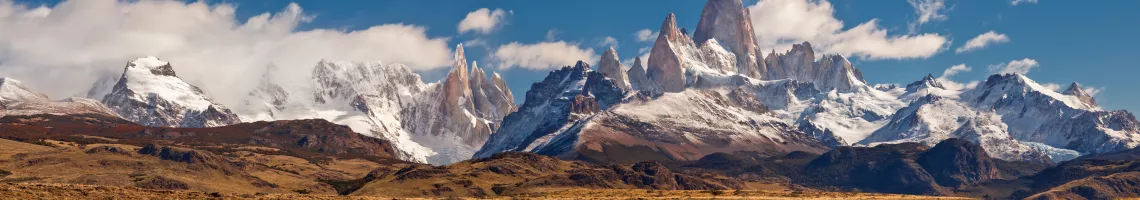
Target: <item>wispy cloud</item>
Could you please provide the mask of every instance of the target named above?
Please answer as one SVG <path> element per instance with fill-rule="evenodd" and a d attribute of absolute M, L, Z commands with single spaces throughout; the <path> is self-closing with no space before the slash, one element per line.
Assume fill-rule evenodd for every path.
<path fill-rule="evenodd" d="M 1011 4 L 1015 6 L 1017 5 L 1026 3 L 1031 4 L 1037 4 L 1038 2 L 1038 0 L 1012 0 L 1011 3 Z"/>
<path fill-rule="evenodd" d="M 992 72 L 1001 74 L 1014 73 L 1025 75 L 1031 70 L 1039 66 L 1038 62 L 1031 58 L 1026 58 L 1019 60 L 1014 60 L 1007 63 L 992 65 L 989 66 L 989 70 Z"/>
<path fill-rule="evenodd" d="M 948 17 L 946 13 L 947 11 L 945 0 L 906 0 L 912 6 L 917 17 L 917 19 L 908 24 L 908 26 L 910 33 L 916 32 L 921 25 L 931 22 L 946 20 Z"/>
<path fill-rule="evenodd" d="M 658 32 L 655 32 L 649 29 L 643 29 L 634 33 L 634 36 L 637 41 L 642 42 L 653 42 L 658 34 Z"/>
<path fill-rule="evenodd" d="M 1006 43 L 1011 40 L 1005 34 L 997 33 L 991 30 L 991 31 L 981 34 L 967 41 L 964 45 L 960 47 L 955 50 L 956 53 L 963 53 L 971 51 L 983 49 L 987 46 L 997 44 Z"/>
<path fill-rule="evenodd" d="M 616 38 L 609 36 L 605 36 L 598 44 L 598 45 L 604 48 L 610 47 L 614 47 L 616 49 L 618 46 L 618 41 Z"/>
<path fill-rule="evenodd" d="M 554 41 L 552 42 L 542 42 L 531 44 L 525 44 L 514 42 L 500 46 L 492 55 L 493 59 L 499 63 L 502 69 L 517 67 L 534 70 L 548 70 L 575 63 L 577 61 L 594 62 L 598 57 L 592 48 L 584 48 L 580 47 L 576 44 L 568 43 L 564 41 Z"/>

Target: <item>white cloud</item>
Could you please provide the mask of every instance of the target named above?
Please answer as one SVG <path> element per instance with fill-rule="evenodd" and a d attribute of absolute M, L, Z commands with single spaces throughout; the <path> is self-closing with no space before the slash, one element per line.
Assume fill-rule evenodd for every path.
<path fill-rule="evenodd" d="M 827 1 L 789 0 L 763 0 L 748 8 L 754 25 L 755 35 L 761 48 L 783 51 L 790 49 L 791 45 L 806 41 L 811 42 L 815 48 L 823 53 L 834 53 L 871 59 L 904 59 L 927 58 L 943 50 L 949 42 L 947 38 L 935 33 L 896 35 L 889 35 L 885 29 L 878 27 L 876 18 L 845 30 L 843 22 L 835 18 L 833 6 Z"/>
<path fill-rule="evenodd" d="M 1007 63 L 994 65 L 989 65 L 989 71 L 1000 74 L 1015 73 L 1024 75 L 1028 73 L 1032 69 L 1039 66 L 1038 62 L 1036 60 L 1029 58 L 1018 60 L 1014 60 Z"/>
<path fill-rule="evenodd" d="M 941 74 L 940 78 L 948 78 L 958 74 L 958 73 L 963 72 L 968 72 L 972 70 L 972 68 L 967 66 L 964 64 L 958 64 L 946 69 L 942 75 Z"/>
<path fill-rule="evenodd" d="M 571 44 L 564 41 L 555 41 L 553 42 L 543 42 L 532 44 L 523 44 L 514 42 L 500 46 L 492 55 L 493 59 L 499 63 L 501 69 L 505 69 L 515 67 L 519 67 L 534 70 L 548 70 L 567 65 L 571 65 L 580 60 L 589 63 L 596 61 L 598 57 L 592 48 L 588 48 L 584 49 L 575 44 Z"/>
<path fill-rule="evenodd" d="M 956 75 L 962 72 L 968 72 L 973 69 L 964 64 L 958 64 L 946 69 L 940 77 L 936 78 L 938 82 L 942 83 L 942 85 L 948 89 L 957 90 L 970 89 L 975 87 L 980 82 L 975 80 L 965 84 L 960 83 L 952 80 L 951 78 Z"/>
<path fill-rule="evenodd" d="M 981 34 L 967 41 L 964 45 L 960 47 L 955 50 L 956 53 L 962 53 L 982 49 L 989 45 L 994 44 L 999 44 L 1009 42 L 1010 40 L 1005 34 L 997 33 L 991 30 L 991 31 Z"/>
<path fill-rule="evenodd" d="M 236 105 L 248 90 L 256 85 L 262 69 L 273 63 L 285 72 L 282 76 L 300 77 L 308 76 L 313 66 L 320 60 L 382 61 L 390 63 L 404 63 L 417 70 L 423 70 L 449 66 L 451 51 L 446 38 L 430 38 L 425 33 L 425 27 L 405 24 L 386 24 L 355 31 L 321 29 L 298 31 L 297 26 L 310 20 L 298 5 L 291 4 L 278 13 L 265 13 L 245 19 L 235 19 L 235 7 L 227 4 L 187 3 L 179 1 L 142 1 L 82 0 L 64 1 L 51 8 L 35 8 L 0 0 L 0 75 L 21 79 L 31 87 L 57 98 L 82 94 L 100 77 L 120 74 L 127 61 L 142 56 L 153 55 L 170 62 L 181 78 L 198 86 L 224 104 Z"/>
<path fill-rule="evenodd" d="M 642 42 L 651 42 L 655 40 L 657 35 L 660 33 L 656 32 L 655 32 L 649 29 L 643 29 L 634 33 L 634 36 L 637 41 Z"/>
<path fill-rule="evenodd" d="M 946 14 L 946 7 L 945 0 L 906 0 L 914 9 L 915 14 L 917 15 L 917 19 L 909 24 L 909 32 L 914 33 L 922 25 L 931 22 L 945 20 L 949 17 Z"/>
<path fill-rule="evenodd" d="M 618 42 L 616 38 L 609 36 L 605 37 L 598 43 L 599 46 L 606 47 L 613 47 L 616 49 L 618 46 Z"/>
<path fill-rule="evenodd" d="M 1039 1 L 1037 0 L 1012 0 L 1011 3 L 1011 4 L 1015 6 L 1024 3 L 1035 4 Z"/>
<path fill-rule="evenodd" d="M 465 18 L 458 23 L 458 32 L 461 34 L 469 32 L 474 32 L 483 34 L 487 34 L 492 32 L 499 27 L 506 23 L 506 19 L 509 14 L 513 13 L 513 11 L 505 11 L 501 9 L 496 9 L 492 10 L 487 8 L 481 8 L 467 14 Z"/>

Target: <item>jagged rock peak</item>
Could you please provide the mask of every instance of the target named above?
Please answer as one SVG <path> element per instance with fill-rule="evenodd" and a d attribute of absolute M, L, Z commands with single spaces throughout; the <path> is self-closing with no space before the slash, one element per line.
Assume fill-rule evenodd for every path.
<path fill-rule="evenodd" d="M 1063 93 L 1064 94 L 1078 97 L 1083 103 L 1090 105 L 1090 107 L 1097 107 L 1097 104 L 1094 98 L 1090 94 L 1083 90 L 1077 82 L 1073 82 Z"/>
<path fill-rule="evenodd" d="M 695 48 L 695 46 L 690 38 L 686 37 L 677 29 L 675 15 L 671 13 L 667 15 L 661 29 L 660 33 L 651 50 L 651 56 L 648 61 L 647 76 L 653 86 L 652 88 L 658 92 L 682 92 L 685 88 L 686 78 L 684 74 L 685 69 L 682 65 L 683 61 L 682 58 L 684 49 L 691 48 Z"/>
<path fill-rule="evenodd" d="M 470 98 L 472 93 L 470 87 L 467 62 L 464 54 L 464 50 L 462 44 L 458 44 L 454 54 L 454 60 L 453 69 L 448 74 L 443 83 L 445 92 L 445 100 L 447 105 L 455 105 L 451 108 L 471 108 Z M 462 112 L 458 110 L 451 110 L 449 113 L 457 114 Z"/>
<path fill-rule="evenodd" d="M 659 36 L 657 40 L 659 41 L 663 39 L 668 40 L 672 42 L 678 42 L 688 38 L 685 36 L 686 34 L 679 30 L 676 24 L 676 17 L 674 13 L 670 12 L 667 16 L 663 23 L 661 28 L 659 31 Z"/>
<path fill-rule="evenodd" d="M 645 90 L 648 85 L 648 80 L 646 75 L 646 71 L 642 64 L 641 57 L 635 57 L 633 66 L 628 70 L 627 76 L 628 76 L 631 89 L 636 90 Z"/>
<path fill-rule="evenodd" d="M 748 13 L 740 0 L 708 0 L 705 6 L 696 30 L 694 33 L 694 42 L 697 44 L 702 44 L 711 39 L 715 39 L 729 51 L 736 55 L 737 72 L 753 78 L 759 78 L 756 55 L 759 54 L 756 49 L 757 44 L 753 35 L 753 26 Z"/>
<path fill-rule="evenodd" d="M 928 88 L 935 88 L 946 89 L 940 82 L 938 82 L 936 78 L 931 75 L 933 74 L 929 74 L 921 80 L 911 83 L 906 86 L 908 92 L 913 92 L 921 89 Z"/>
<path fill-rule="evenodd" d="M 612 46 L 604 52 L 602 57 L 599 63 L 598 69 L 604 76 L 613 80 L 617 86 L 625 90 L 631 89 L 626 72 L 623 65 L 620 62 L 616 52 Z"/>
<path fill-rule="evenodd" d="M 46 95 L 35 92 L 32 91 L 23 85 L 21 81 L 6 77 L 2 77 L 0 80 L 0 104 L 11 102 L 24 101 L 48 101 L 49 99 Z"/>

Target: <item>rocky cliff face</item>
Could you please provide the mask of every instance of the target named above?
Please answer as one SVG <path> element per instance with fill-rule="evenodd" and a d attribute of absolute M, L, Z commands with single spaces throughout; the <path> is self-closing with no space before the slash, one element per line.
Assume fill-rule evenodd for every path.
<path fill-rule="evenodd" d="M 619 87 L 623 89 L 628 90 L 632 89 L 630 83 L 629 78 L 624 68 L 618 59 L 616 52 L 611 46 L 604 52 L 602 57 L 599 62 L 598 71 L 602 73 L 606 77 L 614 80 L 614 81 Z M 640 62 L 639 60 L 634 62 Z"/>
<path fill-rule="evenodd" d="M 753 26 L 748 12 L 744 7 L 740 0 L 708 0 L 703 10 L 701 17 L 693 36 L 693 41 L 697 44 L 701 44 L 711 39 L 715 39 L 727 50 L 731 52 L 735 55 L 736 72 L 745 76 L 755 78 L 761 78 L 758 65 L 758 48 L 754 36 Z"/>
<path fill-rule="evenodd" d="M 471 98 L 473 102 L 474 110 L 476 111 L 475 115 L 484 119 L 491 120 L 494 130 L 501 123 L 501 119 L 513 112 L 517 110 L 513 97 L 506 85 L 504 80 L 495 72 L 492 77 L 488 78 L 485 71 L 478 67 L 473 61 L 472 65 L 470 82 L 469 86 L 472 94 Z"/>
<path fill-rule="evenodd" d="M 597 103 L 588 102 L 595 99 L 583 95 L 586 86 L 587 78 L 590 73 L 601 73 L 590 70 L 589 64 L 580 61 L 573 66 L 567 66 L 549 73 L 545 79 L 532 85 L 526 96 L 526 101 L 517 111 L 507 116 L 503 121 L 502 125 L 475 154 L 474 158 L 481 158 L 488 157 L 496 153 L 507 151 L 526 151 L 533 148 L 536 140 L 549 140 L 554 133 L 592 113 L 595 109 L 589 107 Z"/>
<path fill-rule="evenodd" d="M 766 69 L 760 71 L 767 72 L 761 76 L 766 80 L 792 79 L 816 84 L 816 87 L 823 91 L 835 89 L 844 92 L 849 92 L 866 85 L 861 74 L 847 59 L 840 55 L 826 55 L 817 62 L 815 62 L 816 57 L 810 43 L 804 42 L 805 43 L 793 45 L 793 48 L 784 54 L 770 53 L 764 60 Z"/>
<path fill-rule="evenodd" d="M 691 47 L 695 46 L 690 38 L 679 30 L 676 25 L 676 19 L 674 14 L 670 13 L 665 19 L 660 30 L 659 35 L 654 44 L 651 50 L 651 56 L 648 61 L 648 67 L 646 73 L 648 79 L 652 84 L 656 90 L 663 92 L 679 92 L 685 90 L 685 72 L 683 54 L 686 47 Z"/>
<path fill-rule="evenodd" d="M 102 102 L 125 119 L 147 126 L 168 127 L 212 127 L 239 123 L 240 119 L 224 106 L 215 102 L 205 95 L 201 90 L 177 77 L 171 65 L 154 57 L 144 57 L 129 62 L 125 68 L 123 74 L 110 93 L 103 97 Z"/>

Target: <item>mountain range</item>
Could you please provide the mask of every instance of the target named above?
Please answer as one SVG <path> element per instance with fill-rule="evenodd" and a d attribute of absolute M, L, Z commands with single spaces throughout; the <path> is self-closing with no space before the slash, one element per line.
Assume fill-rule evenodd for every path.
<path fill-rule="evenodd" d="M 176 75 L 176 65 L 150 56 L 128 61 L 121 76 L 97 81 L 86 96 L 54 100 L 10 78 L 0 78 L 0 116 L 11 128 L 84 124 L 101 127 L 94 136 L 123 139 L 113 143 L 152 148 L 128 151 L 162 157 L 168 150 L 151 143 L 162 140 L 177 144 L 181 137 L 213 142 L 189 147 L 204 149 L 216 144 L 231 148 L 246 145 L 283 149 L 285 155 L 308 158 L 307 150 L 336 158 L 338 153 L 377 154 L 383 159 L 402 159 L 399 171 L 374 171 L 358 181 L 398 185 L 404 179 L 440 179 L 461 170 L 466 175 L 513 170 L 512 174 L 543 175 L 543 179 L 512 179 L 483 185 L 514 184 L 515 189 L 555 185 L 585 186 L 586 182 L 562 183 L 559 178 L 586 178 L 606 181 L 604 188 L 712 189 L 742 188 L 739 181 L 772 181 L 814 187 L 876 192 L 933 195 L 999 195 L 982 187 L 988 184 L 1019 189 L 1002 197 L 1064 198 L 1074 194 L 1048 189 L 1061 187 L 1083 197 L 1079 184 L 1113 188 L 1116 181 L 1138 181 L 1132 170 L 1104 170 L 1096 166 L 1125 165 L 1092 161 L 1125 162 L 1140 142 L 1140 123 L 1133 114 L 1123 110 L 1104 110 L 1078 82 L 1059 92 L 1020 74 L 994 74 L 975 86 L 956 87 L 930 74 L 906 85 L 876 86 L 865 81 L 863 73 L 841 54 L 818 54 L 809 41 L 793 45 L 789 51 L 763 54 L 754 37 L 750 15 L 739 0 L 709 0 L 693 33 L 678 27 L 675 14 L 665 16 L 648 58 L 634 58 L 633 65 L 626 68 L 613 48 L 606 49 L 594 68 L 585 60 L 550 72 L 543 80 L 532 84 L 520 106 L 500 74 L 488 73 L 466 58 L 462 44 L 455 47 L 454 62 L 443 81 L 426 82 L 405 64 L 322 60 L 315 64 L 307 80 L 276 80 L 278 69 L 270 65 L 240 105 L 224 106 Z M 36 140 L 69 140 L 64 138 L 28 136 L 40 129 L 21 128 L 21 132 L 3 133 L 7 139 Z M 358 191 L 384 193 L 378 185 L 356 185 L 350 190 L 323 188 L 343 194 Z M 217 140 L 216 134 L 246 132 L 257 134 L 231 138 L 242 142 Z M 534 168 L 566 171 L 552 174 L 520 171 Z M 63 115 L 93 118 L 88 120 L 50 117 Z M 317 125 L 315 132 L 292 132 L 293 128 L 313 129 Z M 523 168 L 493 167 L 499 165 L 526 165 Z M 478 194 L 469 183 L 465 194 Z M 335 135 L 316 137 L 331 129 Z M 304 178 L 321 183 L 320 176 Z"/>

